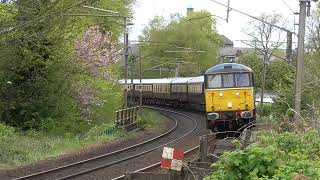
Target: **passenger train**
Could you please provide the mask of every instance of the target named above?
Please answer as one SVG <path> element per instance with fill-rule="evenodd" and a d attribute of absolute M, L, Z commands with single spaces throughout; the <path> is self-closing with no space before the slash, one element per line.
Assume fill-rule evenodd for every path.
<path fill-rule="evenodd" d="M 205 72 L 204 76 L 179 78 L 151 79 L 142 79 L 141 81 L 136 79 L 131 83 L 129 79 L 125 88 L 128 90 L 128 96 L 132 96 L 133 101 L 139 102 L 141 91 L 143 104 L 151 104 L 162 105 L 192 109 L 206 113 L 207 128 L 214 131 L 236 130 L 246 124 L 255 120 L 254 86 L 253 72 L 250 68 L 240 64 L 232 63 L 225 63 L 214 66 Z M 124 86 L 124 80 L 120 80 L 120 84 Z"/>

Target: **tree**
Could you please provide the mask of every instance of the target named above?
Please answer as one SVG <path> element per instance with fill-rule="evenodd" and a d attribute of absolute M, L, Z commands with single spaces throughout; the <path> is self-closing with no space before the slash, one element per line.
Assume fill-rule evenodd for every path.
<path fill-rule="evenodd" d="M 270 24 L 277 25 L 283 27 L 284 23 L 280 21 L 282 21 L 282 16 L 279 14 L 268 14 L 264 13 L 259 16 L 259 19 L 263 20 L 264 22 L 261 21 L 255 20 L 250 21 L 247 26 L 249 28 L 244 30 L 250 39 L 249 45 L 259 50 L 260 53 L 263 57 L 263 68 L 261 84 L 261 100 L 260 104 L 261 108 L 261 114 L 263 114 L 263 98 L 265 89 L 267 65 L 276 50 L 283 44 L 281 39 L 283 31 L 274 26 L 264 23 L 265 22 L 269 22 Z"/>
<path fill-rule="evenodd" d="M 119 96 L 112 93 L 120 90 L 112 90 L 113 86 L 106 87 L 106 80 L 97 79 L 85 65 L 79 62 L 75 49 L 76 44 L 90 25 L 94 24 L 99 26 L 101 31 L 105 34 L 110 31 L 114 32 L 114 39 L 118 39 L 122 26 L 111 26 L 112 22 L 103 22 L 95 18 L 66 17 L 58 15 L 54 15 L 43 20 L 29 24 L 5 36 L 2 36 L 1 43 L 5 44 L 0 50 L 0 85 L 0 120 L 6 124 L 20 128 L 24 130 L 32 129 L 49 131 L 56 130 L 62 133 L 67 132 L 78 132 L 89 126 L 87 119 L 81 115 L 81 100 L 79 97 L 83 91 L 83 87 L 89 84 L 95 91 L 93 100 L 100 98 L 110 97 L 110 99 Z M 4 12 L 7 16 L 0 16 L 1 28 L 8 28 L 18 24 L 23 24 L 46 14 L 52 13 L 80 2 L 77 0 L 64 0 L 58 1 L 36 0 L 19 0 L 14 4 L 9 6 L 16 10 L 11 12 L 0 9 L 0 13 Z M 118 11 L 125 15 L 130 13 L 133 0 L 107 1 L 92 0 L 90 5 L 102 8 L 114 7 Z M 99 105 L 90 107 L 97 112 L 104 112 L 109 105 L 108 112 L 113 110 L 118 106 L 111 106 L 108 99 L 103 99 Z M 76 7 L 65 12 L 79 12 L 84 11 L 82 8 Z M 10 21 L 6 21 L 6 17 L 12 17 Z M 1 7 L 9 5 L 1 5 Z"/>
<path fill-rule="evenodd" d="M 162 17 L 158 16 L 151 20 L 148 26 L 144 29 L 143 34 L 139 39 L 145 42 L 141 48 L 141 53 L 143 64 L 143 68 L 146 69 L 165 63 L 162 67 L 162 72 L 166 77 L 173 76 L 178 73 L 181 76 L 201 75 L 208 68 L 217 63 L 218 49 L 222 41 L 220 36 L 215 29 L 215 19 L 211 18 L 209 13 L 205 11 L 191 13 L 186 17 L 182 17 L 179 15 L 173 15 L 171 19 L 167 21 Z M 159 77 L 158 73 L 147 72 L 145 77 Z M 182 64 L 187 64 L 190 68 L 183 69 L 184 65 Z"/>
<path fill-rule="evenodd" d="M 306 50 L 310 53 L 320 53 L 320 5 L 318 2 L 317 4 L 317 8 L 314 10 L 310 19 L 308 19 L 307 23 L 306 28 L 307 34 L 306 32 L 307 37 Z"/>

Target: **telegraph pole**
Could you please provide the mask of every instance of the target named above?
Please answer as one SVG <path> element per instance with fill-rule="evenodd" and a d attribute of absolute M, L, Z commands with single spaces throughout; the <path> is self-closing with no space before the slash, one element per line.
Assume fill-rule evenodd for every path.
<path fill-rule="evenodd" d="M 125 74 L 124 76 L 125 80 L 124 97 L 124 108 L 127 108 L 128 104 L 127 103 L 127 96 L 128 92 L 127 87 L 128 71 L 128 58 L 129 54 L 128 49 L 128 39 L 127 24 L 127 20 L 125 16 L 124 19 L 124 52 L 125 68 L 124 72 Z"/>
<path fill-rule="evenodd" d="M 130 72 L 131 82 L 130 97 L 130 101 L 132 104 L 133 100 L 133 82 L 134 68 L 134 58 L 131 58 L 130 67 Z"/>
<path fill-rule="evenodd" d="M 295 111 L 294 120 L 296 121 L 300 121 L 301 104 L 302 84 L 303 80 L 304 58 L 304 45 L 305 31 L 306 17 L 307 9 L 306 11 L 307 3 L 309 4 L 311 0 L 300 0 L 300 4 L 299 23 L 298 44 L 298 55 L 296 65 L 296 74 L 295 93 Z"/>
<path fill-rule="evenodd" d="M 287 40 L 286 55 L 286 59 L 289 60 L 287 61 L 291 63 L 292 61 L 292 43 L 293 39 L 292 32 L 287 31 Z"/>
<path fill-rule="evenodd" d="M 140 105 L 139 103 L 141 109 L 142 106 L 142 61 L 140 53 L 141 48 L 140 50 L 140 45 L 139 47 L 138 53 L 139 55 L 139 72 L 140 86 Z"/>
<path fill-rule="evenodd" d="M 264 94 L 265 88 L 266 74 L 267 68 L 266 70 L 268 55 L 268 49 L 266 49 L 264 50 L 263 61 L 263 69 L 262 82 L 261 89 L 260 104 L 260 116 L 263 117 L 263 112 Z"/>
<path fill-rule="evenodd" d="M 230 0 L 228 0 L 227 11 L 227 15 L 226 22 L 229 23 L 229 18 L 231 9 L 230 6 Z"/>

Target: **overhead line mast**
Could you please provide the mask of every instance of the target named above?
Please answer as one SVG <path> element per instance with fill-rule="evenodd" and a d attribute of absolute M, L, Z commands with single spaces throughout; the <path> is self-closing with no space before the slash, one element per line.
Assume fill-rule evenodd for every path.
<path fill-rule="evenodd" d="M 295 112 L 294 117 L 295 121 L 300 121 L 301 119 L 301 114 L 300 116 L 301 108 L 301 104 L 302 86 L 304 75 L 304 55 L 305 51 L 304 48 L 305 32 L 306 18 L 307 14 L 310 15 L 311 0 L 299 0 L 300 2 L 299 24 L 298 48 L 297 69 L 296 73 L 295 94 Z M 317 0 L 313 1 L 317 2 Z"/>

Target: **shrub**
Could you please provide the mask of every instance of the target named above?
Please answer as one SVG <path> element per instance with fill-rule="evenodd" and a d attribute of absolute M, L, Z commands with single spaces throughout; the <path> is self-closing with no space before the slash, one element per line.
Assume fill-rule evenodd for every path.
<path fill-rule="evenodd" d="M 162 121 L 163 123 L 163 117 L 159 114 L 155 112 L 147 110 L 145 110 L 138 116 L 137 123 L 138 127 L 143 128 L 141 129 L 149 128 L 153 128 L 161 124 Z"/>
<path fill-rule="evenodd" d="M 286 179 L 290 180 L 299 175 L 303 175 L 312 179 L 316 179 L 320 177 L 320 146 L 319 142 L 320 136 L 320 132 L 310 132 L 305 134 L 289 133 L 278 134 L 264 133 L 259 134 L 257 143 L 251 145 L 244 149 L 238 149 L 233 152 L 225 153 L 220 161 L 213 165 L 216 169 L 215 173 L 211 176 L 205 179 L 219 179 L 217 180 L 231 179 Z"/>

